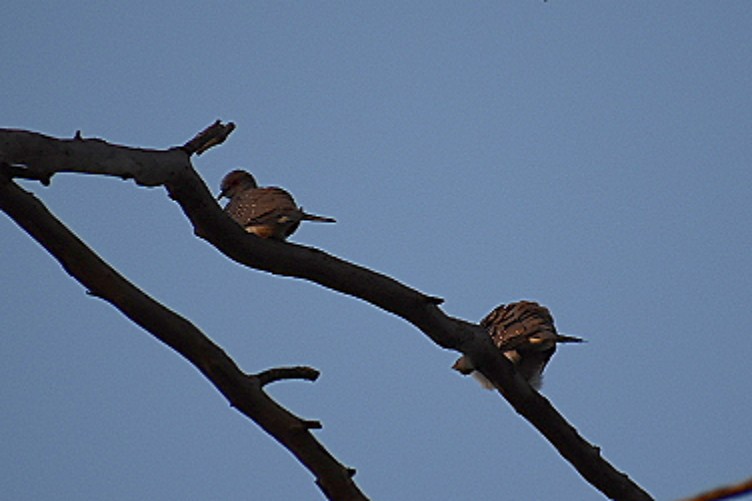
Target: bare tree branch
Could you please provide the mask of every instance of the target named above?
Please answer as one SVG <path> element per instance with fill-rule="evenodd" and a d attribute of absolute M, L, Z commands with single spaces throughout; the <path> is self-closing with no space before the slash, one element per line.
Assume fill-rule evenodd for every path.
<path fill-rule="evenodd" d="M 202 131 L 184 145 L 181 148 L 190 155 L 194 153 L 199 156 L 209 149 L 224 142 L 229 135 L 235 128 L 235 124 L 231 122 L 227 124 L 222 124 L 220 120 L 217 121 Z"/>
<path fill-rule="evenodd" d="M 739 483 L 721 487 L 704 492 L 692 497 L 684 499 L 680 501 L 717 501 L 739 497 L 752 493 L 752 478 L 749 478 Z"/>
<path fill-rule="evenodd" d="M 253 420 L 289 450 L 315 475 L 317 484 L 329 499 L 344 500 L 367 499 L 352 479 L 355 470 L 342 466 L 308 431 L 321 426 L 320 422 L 300 419 L 278 404 L 263 391 L 262 386 L 274 380 L 293 377 L 314 380 L 318 374 L 313 368 L 288 368 L 270 369 L 254 377 L 244 374 L 222 349 L 215 344 L 190 322 L 162 305 L 135 287 L 94 253 L 59 221 L 32 195 L 11 182 L 7 176 L 0 173 L 0 207 L 59 261 L 66 271 L 88 289 L 90 293 L 111 303 L 126 316 L 182 355 L 201 371 L 230 402 L 232 406 Z"/>
<path fill-rule="evenodd" d="M 442 299 L 423 294 L 389 277 L 306 246 L 260 239 L 246 233 L 223 213 L 196 172 L 191 167 L 187 152 L 180 149 L 157 151 L 150 158 L 148 151 L 107 144 L 99 140 L 82 140 L 71 146 L 70 140 L 58 140 L 29 132 L 0 130 L 0 160 L 15 166 L 23 165 L 33 173 L 42 172 L 50 178 L 55 172 L 72 171 L 132 178 L 140 185 L 152 186 L 163 184 L 193 225 L 195 234 L 206 240 L 230 258 L 253 268 L 275 274 L 309 280 L 333 290 L 359 298 L 406 320 L 418 328 L 439 346 L 461 352 L 471 359 L 474 367 L 495 384 L 513 407 L 546 437 L 565 459 L 571 463 L 586 480 L 610 498 L 622 500 L 647 500 L 652 498 L 625 474 L 617 470 L 602 457 L 599 448 L 587 443 L 547 400 L 516 375 L 511 365 L 493 345 L 489 337 L 478 325 L 447 316 L 438 306 Z M 104 159 L 119 156 L 123 162 L 97 161 L 103 150 L 108 152 Z M 32 155 L 35 150 L 46 153 Z M 91 143 L 91 152 L 86 146 Z"/>
<path fill-rule="evenodd" d="M 284 367 L 269 369 L 257 374 L 256 375 L 261 386 L 274 382 L 290 379 L 301 379 L 311 381 L 315 381 L 320 375 L 319 371 L 310 367 Z"/>

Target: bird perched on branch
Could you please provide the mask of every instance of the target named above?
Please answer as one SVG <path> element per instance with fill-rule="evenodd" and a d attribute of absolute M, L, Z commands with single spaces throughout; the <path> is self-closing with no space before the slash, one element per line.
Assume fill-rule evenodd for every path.
<path fill-rule="evenodd" d="M 583 339 L 571 336 L 559 335 L 554 325 L 554 319 L 547 308 L 531 301 L 521 301 L 506 305 L 502 304 L 489 313 L 479 324 L 486 328 L 494 343 L 513 364 L 522 377 L 536 390 L 541 387 L 543 370 L 555 351 L 557 343 L 582 343 Z M 453 364 L 454 369 L 465 375 L 472 373 L 485 387 L 490 389 L 495 386 L 481 374 L 476 371 L 468 357 L 462 356 Z"/>
<path fill-rule="evenodd" d="M 306 213 L 302 208 L 297 206 L 292 196 L 286 191 L 277 187 L 259 187 L 255 179 L 248 171 L 236 170 L 226 174 L 221 183 L 221 191 L 217 199 L 226 197 L 230 200 L 224 209 L 227 214 L 248 232 L 253 233 L 260 237 L 278 240 L 284 240 L 296 231 L 301 221 L 336 222 L 335 219 Z"/>

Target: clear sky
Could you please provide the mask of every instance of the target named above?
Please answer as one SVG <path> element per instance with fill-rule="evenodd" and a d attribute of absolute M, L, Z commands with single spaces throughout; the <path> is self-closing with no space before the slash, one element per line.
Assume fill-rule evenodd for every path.
<path fill-rule="evenodd" d="M 659 499 L 672 499 L 752 475 L 752 364 L 752 171 L 752 3 L 747 1 L 261 2 L 12 2 L 4 6 L 0 45 L 0 124 L 70 138 L 76 130 L 120 144 L 159 148 L 181 144 L 217 118 L 238 124 L 228 142 L 197 159 L 194 164 L 214 192 L 226 171 L 244 166 L 263 184 L 286 186 L 307 210 L 338 218 L 337 225 L 304 225 L 292 239 L 380 271 L 445 301 L 446 313 L 476 321 L 498 304 L 529 298 L 551 307 L 560 331 L 589 339 L 588 345 L 562 347 L 548 366 L 543 392 L 587 439 L 602 447 L 605 456 Z M 281 365 L 311 365 L 323 371 L 318 383 L 284 382 L 269 388 L 275 398 L 302 417 L 324 422 L 317 436 L 340 461 L 357 469 L 356 481 L 372 499 L 451 499 L 586 500 L 602 498 L 503 399 L 449 369 L 457 355 L 436 347 L 411 325 L 364 303 L 299 280 L 275 277 L 239 266 L 196 237 L 179 208 L 161 189 L 145 189 L 120 180 L 60 174 L 49 187 L 23 182 L 104 258 L 152 296 L 191 320 L 250 373 Z M 237 413 L 193 367 L 106 304 L 92 297 L 7 217 L 0 215 L 0 489 L 3 499 L 320 500 L 311 475 L 253 423 Z"/>

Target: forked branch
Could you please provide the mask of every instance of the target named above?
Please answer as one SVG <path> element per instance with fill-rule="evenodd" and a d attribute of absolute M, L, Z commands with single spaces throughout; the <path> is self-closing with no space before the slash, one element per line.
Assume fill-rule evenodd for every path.
<path fill-rule="evenodd" d="M 68 140 L 59 140 L 24 131 L 0 131 L 0 160 L 16 167 L 23 167 L 32 173 L 43 173 L 49 180 L 55 172 L 72 171 L 131 178 L 141 185 L 164 185 L 194 226 L 195 233 L 232 259 L 253 268 L 275 274 L 306 279 L 333 290 L 359 298 L 410 322 L 441 347 L 458 351 L 469 357 L 475 367 L 497 386 L 515 410 L 529 421 L 587 481 L 610 498 L 622 500 L 650 500 L 650 495 L 601 456 L 599 448 L 588 443 L 556 410 L 547 400 L 516 375 L 511 366 L 480 327 L 475 324 L 447 316 L 438 306 L 442 299 L 421 293 L 389 277 L 343 260 L 313 248 L 293 244 L 260 239 L 246 233 L 223 213 L 190 163 L 189 152 L 181 147 L 162 151 L 148 151 L 107 144 L 98 140 L 80 140 L 73 149 Z M 120 158 L 118 162 L 103 161 L 114 156 Z M 45 155 L 31 154 L 41 148 Z M 104 147 L 110 156 L 101 156 Z"/>
<path fill-rule="evenodd" d="M 130 319 L 186 358 L 204 374 L 235 408 L 254 421 L 294 454 L 316 476 L 316 482 L 329 499 L 367 499 L 351 478 L 355 471 L 339 463 L 313 436 L 309 430 L 322 427 L 319 422 L 298 418 L 273 400 L 263 390 L 263 386 L 271 381 L 292 378 L 315 380 L 319 372 L 307 367 L 269 369 L 257 375 L 245 375 L 228 355 L 190 322 L 156 301 L 137 288 L 101 259 L 47 210 L 33 195 L 23 190 L 0 172 L 0 207 L 58 260 L 67 272 L 84 286 L 93 295 L 109 302 Z"/>

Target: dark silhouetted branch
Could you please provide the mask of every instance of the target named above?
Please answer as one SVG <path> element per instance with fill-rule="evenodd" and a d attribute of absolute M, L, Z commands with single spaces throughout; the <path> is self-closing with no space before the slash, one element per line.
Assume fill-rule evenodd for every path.
<path fill-rule="evenodd" d="M 311 381 L 315 381 L 319 377 L 320 373 L 316 369 L 309 367 L 286 367 L 269 369 L 255 375 L 258 379 L 262 387 L 270 383 L 283 380 L 298 379 Z"/>
<path fill-rule="evenodd" d="M 441 347 L 458 351 L 469 357 L 474 367 L 495 384 L 514 409 L 542 433 L 559 452 L 589 483 L 612 499 L 627 500 L 650 500 L 650 495 L 623 473 L 617 470 L 601 456 L 599 448 L 588 443 L 556 410 L 548 400 L 535 391 L 515 373 L 510 363 L 494 346 L 489 336 L 476 324 L 447 316 L 438 306 L 441 299 L 426 295 L 387 276 L 348 262 L 311 247 L 262 239 L 247 233 L 222 212 L 200 177 L 190 165 L 188 155 L 181 149 L 154 151 L 152 159 L 143 151 L 108 145 L 112 155 L 131 156 L 118 164 L 96 160 L 103 152 L 104 144 L 91 143 L 91 151 L 80 148 L 71 150 L 68 142 L 21 131 L 0 131 L 0 160 L 15 166 L 22 165 L 33 171 L 42 171 L 50 176 L 56 171 L 71 171 L 70 165 L 77 165 L 76 171 L 130 178 L 142 185 L 164 184 L 171 198 L 177 202 L 194 227 L 194 233 L 207 241 L 233 260 L 261 271 L 308 280 L 333 290 L 359 298 L 410 322 Z M 46 155 L 30 155 L 32 150 L 41 146 Z"/>
<path fill-rule="evenodd" d="M 316 476 L 316 482 L 328 498 L 338 500 L 367 499 L 352 479 L 352 469 L 343 467 L 308 431 L 321 427 L 320 422 L 300 419 L 278 404 L 263 391 L 262 385 L 276 379 L 289 378 L 295 373 L 299 378 L 314 380 L 315 370 L 308 368 L 283 368 L 267 370 L 257 377 L 244 374 L 228 356 L 189 321 L 168 309 L 135 287 L 94 253 L 59 221 L 31 194 L 23 190 L 0 171 L 0 208 L 56 258 L 67 272 L 87 288 L 90 293 L 109 302 L 129 318 L 186 358 L 204 374 L 235 408 L 253 420 L 294 454 Z"/>
<path fill-rule="evenodd" d="M 202 131 L 184 145 L 181 148 L 190 155 L 195 154 L 199 156 L 212 147 L 223 143 L 229 135 L 235 128 L 235 124 L 231 122 L 227 124 L 222 124 L 220 120 L 217 121 Z"/>

